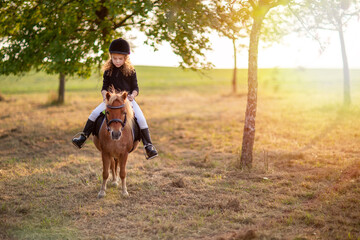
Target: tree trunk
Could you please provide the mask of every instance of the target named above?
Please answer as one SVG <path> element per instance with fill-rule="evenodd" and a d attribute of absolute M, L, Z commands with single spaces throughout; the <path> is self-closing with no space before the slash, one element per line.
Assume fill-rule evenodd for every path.
<path fill-rule="evenodd" d="M 252 27 L 250 37 L 249 53 L 248 72 L 248 94 L 246 111 L 245 116 L 245 122 L 243 136 L 242 148 L 240 162 L 240 166 L 242 169 L 246 167 L 250 169 L 252 166 L 252 157 L 253 149 L 255 134 L 255 123 L 257 104 L 257 89 L 258 85 L 257 76 L 258 46 L 261 26 L 265 13 L 264 16 L 255 17 Z"/>
<path fill-rule="evenodd" d="M 234 68 L 233 72 L 232 87 L 233 93 L 236 94 L 237 90 L 237 52 L 235 38 L 233 38 L 232 41 L 233 41 L 234 57 Z"/>
<path fill-rule="evenodd" d="M 342 24 L 340 21 L 338 31 L 340 39 L 342 56 L 343 63 L 343 67 L 344 87 L 344 105 L 349 105 L 351 104 L 350 87 L 350 76 L 348 63 L 346 51 L 345 46 L 344 36 L 343 33 Z"/>
<path fill-rule="evenodd" d="M 59 104 L 63 104 L 64 103 L 65 87 L 65 75 L 64 73 L 60 73 L 59 76 L 59 81 L 58 98 L 58 102 Z"/>

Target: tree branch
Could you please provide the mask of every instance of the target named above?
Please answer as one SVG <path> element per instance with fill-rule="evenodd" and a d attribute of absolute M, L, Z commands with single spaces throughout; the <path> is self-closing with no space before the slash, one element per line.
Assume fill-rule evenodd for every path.
<path fill-rule="evenodd" d="M 342 15 L 347 16 L 355 16 L 359 14 L 360 14 L 360 9 L 353 12 L 349 13 L 345 13 Z"/>
<path fill-rule="evenodd" d="M 128 15 L 122 20 L 119 22 L 115 24 L 114 23 L 113 30 L 115 30 L 120 27 L 123 26 L 130 25 L 132 24 L 126 24 L 126 25 L 124 24 L 125 22 L 139 12 L 135 11 L 132 14 Z M 160 0 L 157 0 L 153 2 L 153 6 L 154 5 L 160 2 Z M 137 24 L 139 23 L 134 23 Z"/>
<path fill-rule="evenodd" d="M 306 31 L 313 39 L 317 41 L 322 51 L 323 49 L 324 51 L 324 46 L 323 48 L 322 44 L 319 39 L 310 32 L 310 28 L 306 26 L 305 22 L 302 19 L 296 12 L 292 10 L 292 9 L 289 4 L 288 7 L 290 11 L 298 20 Z"/>
<path fill-rule="evenodd" d="M 283 4 L 285 5 L 286 2 L 286 4 L 290 1 L 288 0 L 277 0 L 279 1 L 275 1 L 273 2 L 269 5 L 270 9 Z"/>
<path fill-rule="evenodd" d="M 254 10 L 256 7 L 257 7 L 254 1 L 253 0 L 249 0 L 249 2 L 251 5 Z"/>
<path fill-rule="evenodd" d="M 329 28 L 318 26 L 311 26 L 307 28 L 310 29 L 318 29 L 323 30 L 334 31 L 338 31 L 338 29 L 336 28 Z"/>
<path fill-rule="evenodd" d="M 124 23 L 138 12 L 134 11 L 132 14 L 128 15 L 122 20 L 118 23 L 114 24 L 113 29 L 114 30 L 115 30 L 120 27 L 123 26 Z"/>
<path fill-rule="evenodd" d="M 131 23 L 120 25 L 123 26 L 131 26 L 140 25 L 147 20 L 139 20 L 141 21 L 135 23 Z M 142 25 L 145 26 L 150 27 L 153 25 Z"/>
<path fill-rule="evenodd" d="M 62 4 L 62 5 L 55 8 L 54 12 L 60 10 L 61 9 L 68 4 L 75 1 L 76 0 L 70 0 L 66 2 Z"/>

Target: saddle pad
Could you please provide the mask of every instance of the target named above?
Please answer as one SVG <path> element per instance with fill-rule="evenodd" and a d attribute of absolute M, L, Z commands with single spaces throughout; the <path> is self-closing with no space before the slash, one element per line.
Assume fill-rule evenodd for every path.
<path fill-rule="evenodd" d="M 98 137 L 99 132 L 105 117 L 104 113 L 102 111 L 95 121 L 95 124 L 92 134 Z"/>
<path fill-rule="evenodd" d="M 136 141 L 140 141 L 141 139 L 141 133 L 140 128 L 137 121 L 136 117 L 134 115 L 134 124 L 132 130 L 133 134 L 134 142 Z"/>

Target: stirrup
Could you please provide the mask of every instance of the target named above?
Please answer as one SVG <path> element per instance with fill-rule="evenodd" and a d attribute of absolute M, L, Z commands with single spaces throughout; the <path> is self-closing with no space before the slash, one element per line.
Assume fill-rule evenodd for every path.
<path fill-rule="evenodd" d="M 77 149 L 81 149 L 85 144 L 86 140 L 84 141 L 80 147 L 74 143 L 73 139 L 77 137 L 81 137 L 79 136 L 84 135 L 86 138 L 87 140 L 87 138 L 84 132 L 80 132 L 76 134 L 73 136 L 73 137 L 71 141 L 73 144 Z"/>
<path fill-rule="evenodd" d="M 153 145 L 149 143 L 150 144 L 144 145 L 143 150 L 145 158 L 148 160 L 152 159 L 158 156 L 158 154 L 157 152 L 154 156 L 148 157 L 146 150 L 146 147 L 150 145 L 154 147 L 153 148 L 155 149 L 156 153 L 157 151 L 154 145 Z"/>

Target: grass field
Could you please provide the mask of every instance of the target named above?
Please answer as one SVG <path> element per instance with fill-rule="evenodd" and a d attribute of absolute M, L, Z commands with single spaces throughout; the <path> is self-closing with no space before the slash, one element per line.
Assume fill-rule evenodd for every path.
<path fill-rule="evenodd" d="M 360 239 L 360 70 L 352 70 L 351 75 L 352 106 L 342 107 L 342 70 L 276 69 L 260 69 L 259 74 L 258 103 L 253 169 L 249 171 L 238 170 L 247 94 L 246 70 L 239 70 L 238 94 L 231 94 L 231 70 L 214 70 L 202 74 L 171 68 L 137 66 L 140 93 L 137 100 L 147 118 L 155 145 L 161 156 L 152 160 L 145 160 L 141 147 L 130 155 L 127 167 L 128 198 L 121 197 L 121 189 L 108 188 L 106 198 L 96 199 L 102 180 L 102 158 L 90 139 L 82 150 L 76 150 L 71 143 L 71 137 L 81 129 L 91 111 L 101 100 L 100 89 L 102 85 L 102 74 L 96 73 L 89 79 L 70 78 L 66 83 L 66 104 L 59 106 L 50 105 L 58 85 L 57 76 L 49 76 L 43 73 L 30 73 L 21 77 L 0 76 L 0 91 L 5 100 L 0 102 L 0 239 L 236 239 Z"/>

